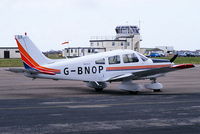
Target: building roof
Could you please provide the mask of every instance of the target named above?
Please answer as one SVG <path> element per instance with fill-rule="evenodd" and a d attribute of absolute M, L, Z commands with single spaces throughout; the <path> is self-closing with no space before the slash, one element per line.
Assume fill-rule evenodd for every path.
<path fill-rule="evenodd" d="M 104 49 L 106 48 L 98 47 L 68 47 L 66 48 L 64 49 Z"/>
<path fill-rule="evenodd" d="M 18 49 L 18 47 L 0 47 L 0 49 Z"/>
<path fill-rule="evenodd" d="M 90 42 L 119 42 L 126 41 L 128 40 L 123 40 L 119 39 L 121 40 L 115 39 L 117 40 L 90 40 Z"/>
<path fill-rule="evenodd" d="M 143 48 L 147 50 L 145 51 L 164 51 L 162 49 L 156 48 Z"/>

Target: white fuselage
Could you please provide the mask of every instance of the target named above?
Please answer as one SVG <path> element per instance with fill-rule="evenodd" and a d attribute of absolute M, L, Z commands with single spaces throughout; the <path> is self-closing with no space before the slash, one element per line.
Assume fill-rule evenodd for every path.
<path fill-rule="evenodd" d="M 143 60 L 140 53 L 130 50 L 114 50 L 116 51 L 105 52 L 87 56 L 69 59 L 66 59 L 55 62 L 50 64 L 44 65 L 46 67 L 59 69 L 61 71 L 60 74 L 53 75 L 41 74 L 35 74 L 34 77 L 42 78 L 57 79 L 70 80 L 91 81 L 105 82 L 106 81 L 113 77 L 119 76 L 119 75 L 131 73 L 145 70 L 151 68 L 158 68 L 161 66 L 170 66 L 173 64 L 169 62 L 161 63 L 154 63 L 150 58 L 144 59 Z M 134 62 L 125 62 L 124 55 L 129 54 L 133 54 L 137 57 L 138 61 Z M 112 57 L 117 55 L 120 58 L 117 60 L 121 62 L 111 64 Z M 104 59 L 104 62 L 102 62 L 102 59 Z"/>

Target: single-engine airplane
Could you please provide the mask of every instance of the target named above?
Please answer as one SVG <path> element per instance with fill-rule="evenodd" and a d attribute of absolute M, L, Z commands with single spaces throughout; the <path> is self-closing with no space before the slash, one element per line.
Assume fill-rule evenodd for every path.
<path fill-rule="evenodd" d="M 119 86 L 120 89 L 135 93 L 139 91 L 143 87 L 139 84 L 133 83 L 133 80 L 138 80 L 149 79 L 152 81 L 148 84 L 145 84 L 144 87 L 151 90 L 155 91 L 159 91 L 163 88 L 162 84 L 157 82 L 156 79 L 159 77 L 164 76 L 165 73 L 182 69 L 192 68 L 195 65 L 191 64 L 186 64 L 174 65 L 173 61 L 176 59 L 177 55 L 174 56 L 171 60 L 163 59 L 152 59 L 148 58 L 141 54 L 135 51 L 131 50 L 116 50 L 107 52 L 103 52 L 91 55 L 69 59 L 55 60 L 47 58 L 34 44 L 27 35 L 16 35 L 15 37 L 21 56 L 25 69 L 9 69 L 9 71 L 16 72 L 23 72 L 25 76 L 35 79 L 40 78 L 58 80 L 75 80 L 84 81 L 88 87 L 94 88 L 97 91 L 101 91 L 106 88 L 108 83 L 119 81 L 122 83 Z"/>

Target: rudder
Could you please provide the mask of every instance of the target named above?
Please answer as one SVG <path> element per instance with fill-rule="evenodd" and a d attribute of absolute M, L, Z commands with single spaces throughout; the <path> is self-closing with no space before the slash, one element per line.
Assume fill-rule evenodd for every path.
<path fill-rule="evenodd" d="M 29 59 L 31 62 L 35 62 L 40 65 L 49 64 L 47 63 L 52 63 L 52 60 L 47 58 L 35 45 L 29 38 L 29 37 L 25 35 L 26 36 L 20 35 L 16 35 L 15 38 L 17 42 L 18 47 L 22 57 L 22 55 Z M 32 61 L 33 60 L 35 61 Z"/>
<path fill-rule="evenodd" d="M 34 44 L 29 38 L 28 36 L 20 35 L 16 35 L 15 37 L 18 47 L 19 50 L 21 55 L 21 58 L 24 64 L 24 67 L 28 70 L 33 70 L 44 73 L 51 74 L 55 74 L 60 73 L 60 70 L 58 69 L 54 69 L 45 67 L 42 65 L 48 65 L 46 64 L 54 63 L 54 61 L 46 57 Z"/>

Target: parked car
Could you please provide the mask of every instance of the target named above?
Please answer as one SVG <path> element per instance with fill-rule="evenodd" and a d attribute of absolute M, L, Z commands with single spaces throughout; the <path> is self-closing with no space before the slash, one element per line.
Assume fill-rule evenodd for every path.
<path fill-rule="evenodd" d="M 195 55 L 196 57 L 200 57 L 200 52 L 196 52 Z"/>
<path fill-rule="evenodd" d="M 191 52 L 187 52 L 186 55 L 188 57 L 195 57 L 195 54 Z"/>
<path fill-rule="evenodd" d="M 152 53 L 148 56 L 151 57 L 161 57 L 161 54 L 157 53 Z"/>
<path fill-rule="evenodd" d="M 179 52 L 177 53 L 179 57 L 187 57 L 186 53 L 184 52 Z"/>

